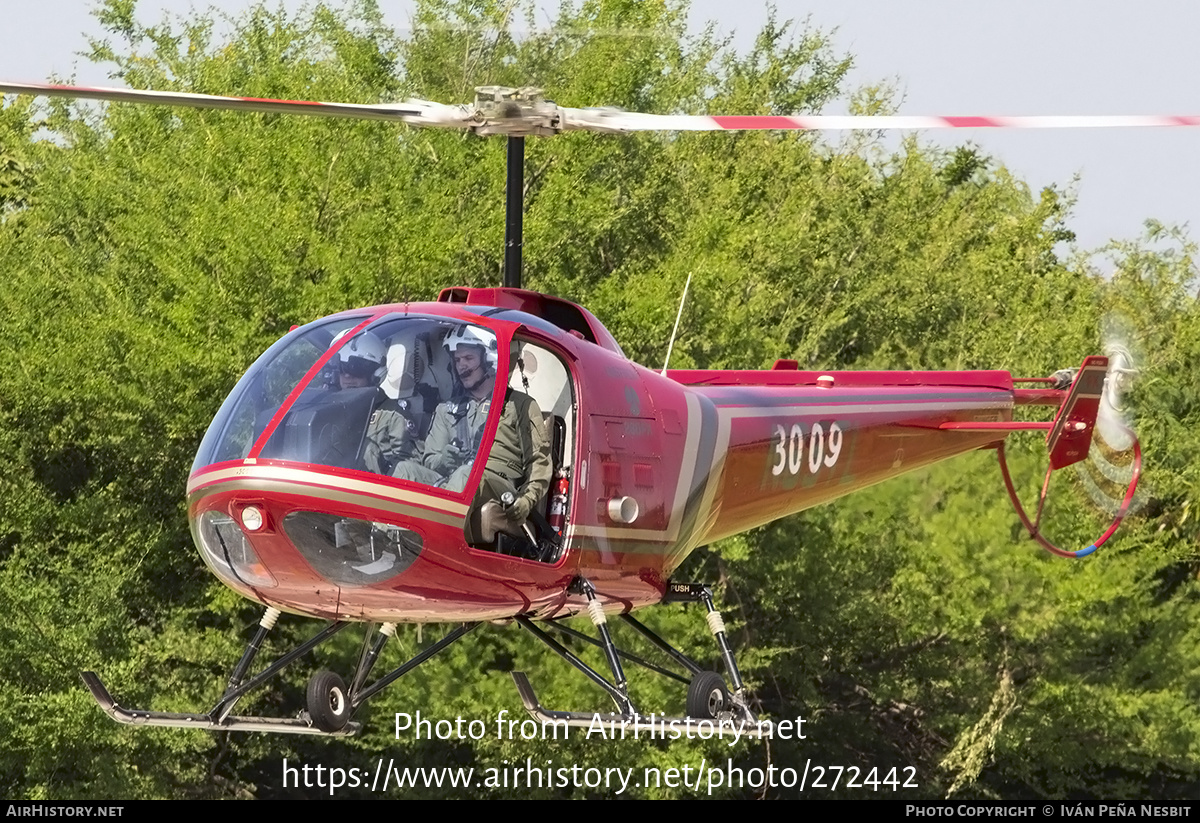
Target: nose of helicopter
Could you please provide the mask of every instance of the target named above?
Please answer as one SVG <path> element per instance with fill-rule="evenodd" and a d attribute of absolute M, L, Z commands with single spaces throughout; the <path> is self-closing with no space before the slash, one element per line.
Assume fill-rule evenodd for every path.
<path fill-rule="evenodd" d="M 551 564 L 471 549 L 463 540 L 464 517 L 446 511 L 388 512 L 335 504 L 336 491 L 327 488 L 325 498 L 271 492 L 270 484 L 244 476 L 228 483 L 238 488 L 221 490 L 221 483 L 193 492 L 189 512 L 194 540 L 211 571 L 235 592 L 266 605 L 319 618 L 408 622 L 488 619 L 561 608 L 574 572 L 563 563 Z"/>
<path fill-rule="evenodd" d="M 418 522 L 409 523 L 407 518 L 392 518 L 396 523 L 365 519 L 362 513 L 341 512 L 328 506 L 296 507 L 295 502 L 245 489 L 231 494 L 210 495 L 194 501 L 190 514 L 193 538 L 210 570 L 228 586 L 253 599 L 332 617 L 338 613 L 342 590 L 382 584 L 406 572 L 421 555 L 425 544 Z"/>
<path fill-rule="evenodd" d="M 340 585 L 367 585 L 394 577 L 412 565 L 423 549 L 423 540 L 417 532 L 395 524 L 371 521 L 313 511 L 294 511 L 282 516 L 280 524 L 272 524 L 260 505 L 248 504 L 235 510 L 235 517 L 220 509 L 207 510 L 192 520 L 196 543 L 218 576 L 255 587 L 274 588 L 280 585 L 255 547 L 257 543 L 265 555 L 277 555 L 274 544 L 279 542 L 294 549 L 321 578 Z"/>

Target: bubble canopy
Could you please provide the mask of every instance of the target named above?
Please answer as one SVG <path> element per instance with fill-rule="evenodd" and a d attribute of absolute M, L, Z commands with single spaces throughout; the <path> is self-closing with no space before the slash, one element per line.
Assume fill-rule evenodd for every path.
<path fill-rule="evenodd" d="M 269 348 L 242 377 L 220 409 L 204 437 L 192 467 L 193 474 L 212 465 L 251 458 L 367 472 L 461 493 L 500 405 L 492 402 L 496 391 L 503 391 L 506 381 L 495 379 L 501 363 L 497 333 L 481 324 L 437 316 L 391 313 L 376 317 L 350 314 L 324 319 L 292 331 Z"/>

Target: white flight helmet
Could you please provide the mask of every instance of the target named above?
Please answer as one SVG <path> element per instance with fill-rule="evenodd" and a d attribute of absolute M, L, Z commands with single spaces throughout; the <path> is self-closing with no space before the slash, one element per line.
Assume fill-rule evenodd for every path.
<path fill-rule="evenodd" d="M 492 372 L 496 371 L 498 364 L 498 351 L 495 336 L 487 331 L 471 325 L 463 324 L 454 328 L 444 339 L 443 345 L 452 356 L 459 346 L 470 346 L 482 348 L 485 353 L 486 360 Z"/>
<path fill-rule="evenodd" d="M 366 331 L 357 335 L 339 350 L 337 356 L 337 364 L 339 369 L 347 374 L 374 379 L 382 376 L 386 357 L 386 348 L 382 341 L 372 332 Z M 349 329 L 338 334 L 330 344 L 335 347 L 349 331 Z"/>

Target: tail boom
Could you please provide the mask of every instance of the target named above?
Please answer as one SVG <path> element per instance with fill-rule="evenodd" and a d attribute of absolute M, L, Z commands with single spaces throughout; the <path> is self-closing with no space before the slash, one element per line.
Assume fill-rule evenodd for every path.
<path fill-rule="evenodd" d="M 778 369 L 765 372 L 668 372 L 668 376 L 690 387 L 715 409 L 717 432 L 702 542 L 714 540 L 826 502 L 931 463 L 994 444 L 1006 435 L 1014 403 L 1012 377 L 1004 371 L 918 372 L 806 372 Z M 962 424 L 962 429 L 941 428 L 945 424 Z"/>

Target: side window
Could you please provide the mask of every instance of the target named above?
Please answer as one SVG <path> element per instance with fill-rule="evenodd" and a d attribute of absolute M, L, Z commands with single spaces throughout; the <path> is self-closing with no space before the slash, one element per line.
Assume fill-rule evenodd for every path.
<path fill-rule="evenodd" d="M 556 468 L 570 465 L 574 458 L 574 400 L 570 375 L 562 359 L 545 348 L 532 343 L 518 340 L 510 363 L 511 371 L 509 384 L 512 389 L 529 394 L 537 403 L 543 414 Z"/>

